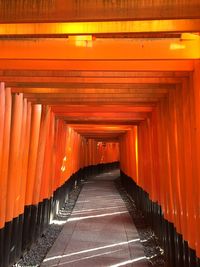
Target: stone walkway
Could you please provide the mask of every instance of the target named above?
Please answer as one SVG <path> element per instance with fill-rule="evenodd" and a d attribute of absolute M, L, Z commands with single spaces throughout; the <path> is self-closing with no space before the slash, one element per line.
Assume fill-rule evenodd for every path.
<path fill-rule="evenodd" d="M 144 254 L 143 248 L 140 242 L 139 236 L 123 200 L 115 187 L 113 180 L 120 175 L 118 171 L 111 171 L 113 172 L 104 173 L 89 179 L 84 185 L 71 215 L 53 246 L 42 263 L 41 267 L 66 266 L 89 267 L 108 266 L 113 267 L 124 266 L 147 267 L 148 264 Z"/>

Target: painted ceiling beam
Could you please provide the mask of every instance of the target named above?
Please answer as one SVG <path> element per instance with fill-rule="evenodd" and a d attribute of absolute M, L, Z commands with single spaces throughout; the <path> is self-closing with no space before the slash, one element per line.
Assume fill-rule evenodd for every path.
<path fill-rule="evenodd" d="M 0 40 L 0 59 L 18 59 L 23 60 L 32 59 L 41 60 L 39 59 L 50 60 L 128 60 L 145 60 L 188 59 L 196 59 L 200 58 L 200 36 L 196 35 L 186 35 L 185 39 L 176 38 L 156 39 L 151 38 L 135 39 L 126 38 L 122 39 L 104 38 L 98 38 L 94 41 L 81 40 L 81 41 L 74 39 L 75 40 L 62 39 L 44 39 L 35 41 L 35 37 L 33 40 L 29 39 L 27 40 L 23 39 L 19 40 Z M 1 31 L 2 24 L 0 25 L 0 33 Z M 199 30 L 200 32 L 200 25 Z"/>
<path fill-rule="evenodd" d="M 170 71 L 194 71 L 194 60 L 116 60 L 56 60 L 36 60 L 28 59 L 30 60 L 16 59 L 18 60 L 10 59 L 0 59 L 0 70 L 25 70 L 23 69 L 30 70 L 59 70 L 72 71 L 76 70 L 81 71 L 138 71 L 157 71 L 161 72 Z"/>
<path fill-rule="evenodd" d="M 0 24 L 0 36 L 17 37 L 24 36 L 31 37 L 44 37 L 60 35 L 66 36 L 73 35 L 91 35 L 106 34 L 108 35 L 134 33 L 161 33 L 194 32 L 200 32 L 200 18 L 195 19 L 188 19 L 158 20 L 143 20 L 135 21 L 137 20 L 122 21 L 109 21 L 77 22 L 70 22 L 48 23 L 6 23 Z"/>

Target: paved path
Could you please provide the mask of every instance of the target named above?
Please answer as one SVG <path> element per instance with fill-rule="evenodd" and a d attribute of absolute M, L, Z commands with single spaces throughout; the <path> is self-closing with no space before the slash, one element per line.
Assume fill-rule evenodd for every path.
<path fill-rule="evenodd" d="M 77 202 L 71 215 L 53 246 L 47 255 L 41 267 L 62 266 L 92 267 L 107 266 L 113 267 L 124 266 L 147 267 L 148 266 L 137 231 L 122 199 L 115 187 L 113 180 L 119 175 L 119 171 L 114 171 L 101 174 L 90 179 L 85 183 L 78 198 Z"/>

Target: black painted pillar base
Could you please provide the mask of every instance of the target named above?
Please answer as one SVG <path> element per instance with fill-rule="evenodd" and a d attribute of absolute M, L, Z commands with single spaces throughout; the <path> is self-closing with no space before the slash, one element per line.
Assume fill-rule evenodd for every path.
<path fill-rule="evenodd" d="M 9 256 L 9 264 L 11 265 L 15 262 L 16 256 L 17 241 L 18 237 L 18 229 L 19 221 L 19 217 L 15 218 L 14 218 L 12 222 L 11 237 L 10 251 Z"/>
<path fill-rule="evenodd" d="M 183 255 L 183 245 L 182 247 L 183 242 L 182 235 L 176 232 L 175 231 L 174 240 L 175 248 L 175 252 L 176 258 L 175 256 L 176 263 L 175 261 L 175 266 L 182 267 L 180 266 L 184 266 Z"/>
<path fill-rule="evenodd" d="M 17 240 L 16 255 L 16 259 L 20 258 L 20 257 L 22 253 L 22 240 L 23 228 L 24 216 L 23 214 L 19 216 L 18 231 L 17 236 L 18 234 Z"/>
<path fill-rule="evenodd" d="M 196 258 L 196 267 L 200 267 L 200 258 Z"/>
<path fill-rule="evenodd" d="M 191 267 L 196 266 L 196 254 L 195 250 L 194 250 L 190 248 L 189 249 L 189 254 L 188 252 L 189 256 L 189 266 Z"/>
<path fill-rule="evenodd" d="M 40 237 L 42 228 L 41 225 L 42 227 L 42 203 L 41 201 L 38 205 L 38 210 L 37 219 L 35 233 L 36 239 Z"/>
<path fill-rule="evenodd" d="M 31 207 L 31 211 L 29 230 L 29 235 L 30 243 L 32 244 L 36 239 L 35 233 L 36 233 L 37 216 L 38 212 L 38 206 L 36 205 L 32 205 Z"/>
<path fill-rule="evenodd" d="M 30 227 L 31 211 L 31 206 L 26 206 L 24 212 L 24 222 L 23 226 L 22 241 L 22 250 L 24 250 L 30 247 L 31 243 L 30 242 L 29 235 Z"/>
<path fill-rule="evenodd" d="M 12 222 L 8 222 L 5 224 L 4 231 L 4 257 L 3 266 L 5 266 L 5 267 L 9 265 L 10 251 L 11 244 L 12 232 L 13 226 L 13 222 L 11 221 Z"/>
<path fill-rule="evenodd" d="M 0 230 L 0 267 L 5 267 L 3 266 L 4 258 L 4 228 L 3 228 L 1 229 Z"/>
<path fill-rule="evenodd" d="M 182 266 L 187 267 L 189 267 L 189 262 L 188 247 L 188 242 L 184 240 L 183 241 L 183 261 L 184 265 Z"/>

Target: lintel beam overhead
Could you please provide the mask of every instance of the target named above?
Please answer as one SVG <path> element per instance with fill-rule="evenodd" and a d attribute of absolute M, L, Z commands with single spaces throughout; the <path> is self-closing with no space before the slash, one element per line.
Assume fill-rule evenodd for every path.
<path fill-rule="evenodd" d="M 9 76 L 13 77 L 27 77 L 53 77 L 51 76 L 58 77 L 121 77 L 128 78 L 133 77 L 137 78 L 142 77 L 147 77 L 151 78 L 156 77 L 188 77 L 190 72 L 186 71 L 164 71 L 166 72 L 158 71 L 105 71 L 98 71 L 70 70 L 33 70 L 35 69 L 29 70 L 19 70 L 15 69 L 11 70 L 7 69 L 9 70 L 0 70 L 0 76 L 2 80 L 4 76 L 9 77 Z"/>
<path fill-rule="evenodd" d="M 59 70 L 72 71 L 76 70 L 81 71 L 157 71 L 161 72 L 170 71 L 194 71 L 194 60 L 116 60 L 56 60 L 33 60 L 31 59 L 27 60 L 19 59 L 21 60 L 7 59 L 0 59 L 0 70 L 22 70 L 26 69 L 27 70 Z"/>
<path fill-rule="evenodd" d="M 26 40 L 18 40 L 8 39 L 0 41 L 0 59 L 42 59 L 51 60 L 55 59 L 66 60 L 129 60 L 149 60 L 156 59 L 160 60 L 169 59 L 195 59 L 200 58 L 200 37 L 196 34 L 186 38 L 195 38 L 193 39 L 169 38 L 141 38 L 137 39 L 131 38 L 98 38 L 94 41 L 79 41 L 75 39 L 72 41 L 65 38 L 55 39 L 38 39 L 37 42 L 30 39 Z M 1 24 L 0 26 L 0 32 L 1 30 Z M 199 30 L 200 32 L 200 25 Z"/>
<path fill-rule="evenodd" d="M 0 24 L 0 36 L 19 37 L 19 36 L 26 37 L 24 36 L 33 37 L 44 37 L 60 35 L 66 36 L 71 35 L 86 35 L 90 34 L 94 35 L 103 34 L 108 34 L 129 33 L 158 33 L 163 32 L 167 33 L 176 32 L 200 32 L 200 19 L 198 18 L 196 19 L 184 19 L 162 20 L 142 20 L 136 21 L 132 20 L 126 21 L 110 21 L 76 22 L 71 22 L 49 23 L 21 23 L 11 24 L 13 23 L 5 24 Z"/>

